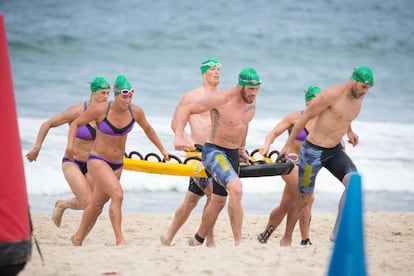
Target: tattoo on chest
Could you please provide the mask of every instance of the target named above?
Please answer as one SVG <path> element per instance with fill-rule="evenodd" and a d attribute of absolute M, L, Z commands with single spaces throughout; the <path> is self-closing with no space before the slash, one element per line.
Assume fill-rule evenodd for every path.
<path fill-rule="evenodd" d="M 254 105 L 250 105 L 252 106 L 248 106 L 245 110 L 245 113 L 249 112 L 249 111 L 254 109 L 257 107 Z"/>

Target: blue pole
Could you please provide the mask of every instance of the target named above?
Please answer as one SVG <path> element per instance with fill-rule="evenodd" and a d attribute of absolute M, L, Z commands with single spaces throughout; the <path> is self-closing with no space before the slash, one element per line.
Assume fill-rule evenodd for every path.
<path fill-rule="evenodd" d="M 363 225 L 362 190 L 361 177 L 358 173 L 351 176 L 346 189 L 345 199 L 342 208 L 338 230 L 336 237 L 328 273 L 329 276 L 352 275 L 367 275 L 365 257 L 364 230 Z"/>

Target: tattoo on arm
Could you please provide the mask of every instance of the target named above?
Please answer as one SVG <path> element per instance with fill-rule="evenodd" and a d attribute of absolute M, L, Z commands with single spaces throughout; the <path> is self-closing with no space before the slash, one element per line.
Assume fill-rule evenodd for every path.
<path fill-rule="evenodd" d="M 216 134 L 217 129 L 220 125 L 219 118 L 220 120 L 220 115 L 218 110 L 217 109 L 213 109 L 212 111 L 211 109 L 211 113 L 213 117 L 212 127 L 211 138 L 214 139 Z"/>

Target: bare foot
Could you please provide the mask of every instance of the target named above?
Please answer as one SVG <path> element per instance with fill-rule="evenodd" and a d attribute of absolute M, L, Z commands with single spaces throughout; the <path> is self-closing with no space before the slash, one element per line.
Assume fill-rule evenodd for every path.
<path fill-rule="evenodd" d="M 284 237 L 280 240 L 280 246 L 282 247 L 286 247 L 291 246 L 292 240 Z"/>
<path fill-rule="evenodd" d="M 206 246 L 209 247 L 216 247 L 214 240 L 213 241 L 207 240 L 206 242 Z"/>
<path fill-rule="evenodd" d="M 165 246 L 169 246 L 171 245 L 171 241 L 170 241 L 167 239 L 166 239 L 164 235 L 161 235 L 160 238 L 161 244 Z"/>
<path fill-rule="evenodd" d="M 76 236 L 74 234 L 71 238 L 71 241 L 74 246 L 80 246 L 82 245 L 82 241 L 74 237 Z"/>
<path fill-rule="evenodd" d="M 52 216 L 52 220 L 57 227 L 60 227 L 61 223 L 61 220 L 65 209 L 59 206 L 61 202 L 63 201 L 59 200 L 57 201 L 56 201 L 54 210 Z"/>
<path fill-rule="evenodd" d="M 123 238 L 121 241 L 117 242 L 116 243 L 117 246 L 128 245 L 130 244 L 125 240 Z"/>
<path fill-rule="evenodd" d="M 199 242 L 193 237 L 191 237 L 188 241 L 188 245 L 193 246 L 200 246 L 203 244 Z"/>

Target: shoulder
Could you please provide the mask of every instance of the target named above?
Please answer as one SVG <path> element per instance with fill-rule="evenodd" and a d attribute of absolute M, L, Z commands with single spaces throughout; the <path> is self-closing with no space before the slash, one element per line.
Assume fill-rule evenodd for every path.
<path fill-rule="evenodd" d="M 327 88 L 321 91 L 320 95 L 317 97 L 322 96 L 327 99 L 332 98 L 340 97 L 343 93 L 347 86 L 346 84 L 338 84 Z"/>
<path fill-rule="evenodd" d="M 139 106 L 134 104 L 130 104 L 130 108 L 134 115 L 136 119 L 140 118 L 140 117 L 145 115 L 144 112 L 144 110 Z"/>
<path fill-rule="evenodd" d="M 344 84 L 339 84 L 324 89 L 321 92 L 318 96 L 314 98 L 310 104 L 306 109 L 312 109 L 316 107 L 328 107 L 333 105 L 339 101 L 343 94 L 344 90 L 345 88 L 346 90 L 346 85 Z"/>
<path fill-rule="evenodd" d="M 236 99 L 234 96 L 240 95 L 238 90 L 237 87 L 233 87 L 231 88 L 223 89 L 219 91 L 217 92 L 219 93 L 215 93 L 215 97 L 213 98 L 218 98 L 218 101 L 222 101 L 224 100 L 226 101 L 232 99 Z M 254 102 L 253 104 L 255 104 Z"/>
<path fill-rule="evenodd" d="M 295 124 L 293 123 L 303 114 L 303 110 L 301 110 L 299 111 L 293 112 L 289 114 L 288 114 L 281 120 L 287 123 Z"/>
<path fill-rule="evenodd" d="M 65 110 L 63 112 L 59 113 L 44 122 L 50 124 L 55 125 L 59 125 L 65 123 L 69 123 L 73 121 L 79 117 L 84 113 L 84 110 L 83 103 L 80 103 L 69 107 Z"/>
<path fill-rule="evenodd" d="M 109 102 L 101 102 L 103 103 L 98 103 L 91 105 L 88 109 L 88 110 L 99 111 L 106 110 L 108 108 L 109 104 Z"/>
<path fill-rule="evenodd" d="M 71 119 L 78 117 L 83 112 L 84 108 L 84 102 L 77 104 L 69 107 L 65 110 L 57 115 L 55 116 L 62 116 Z"/>
<path fill-rule="evenodd" d="M 180 101 L 181 104 L 184 103 L 192 102 L 197 99 L 203 96 L 204 95 L 204 91 L 203 87 L 198 87 L 194 89 L 186 92 L 182 97 Z"/>
<path fill-rule="evenodd" d="M 88 114 L 88 116 L 93 116 L 98 117 L 104 114 L 105 114 L 106 111 L 108 107 L 109 103 L 108 102 L 104 102 L 102 103 L 96 103 L 92 105 L 86 110 L 85 114 Z"/>

